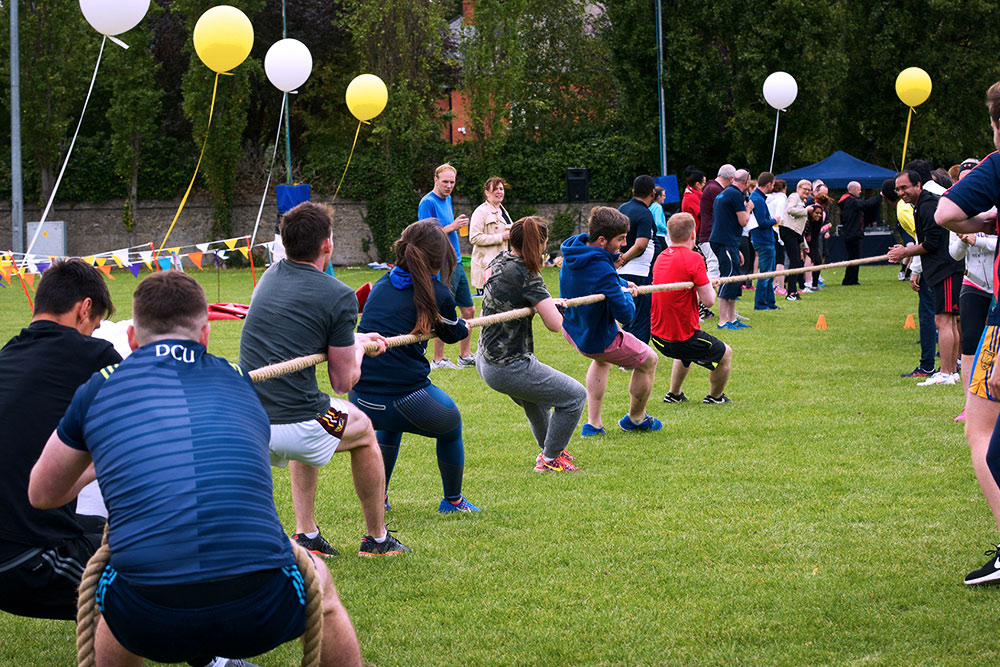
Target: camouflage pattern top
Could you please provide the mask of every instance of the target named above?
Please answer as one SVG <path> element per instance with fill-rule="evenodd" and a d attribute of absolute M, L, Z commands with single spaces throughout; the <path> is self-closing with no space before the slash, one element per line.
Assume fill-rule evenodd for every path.
<path fill-rule="evenodd" d="M 490 276 L 484 286 L 482 312 L 483 316 L 535 305 L 550 297 L 542 276 L 530 273 L 523 260 L 507 251 L 503 251 L 489 264 Z M 481 331 L 478 347 L 479 351 L 487 362 L 494 365 L 505 366 L 516 360 L 530 356 L 533 352 L 532 318 L 517 319 L 484 327 Z"/>

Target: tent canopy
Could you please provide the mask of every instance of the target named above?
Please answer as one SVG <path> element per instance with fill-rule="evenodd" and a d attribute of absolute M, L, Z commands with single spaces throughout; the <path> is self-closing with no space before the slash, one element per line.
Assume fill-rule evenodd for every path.
<path fill-rule="evenodd" d="M 895 171 L 865 162 L 839 150 L 828 157 L 811 165 L 777 175 L 777 177 L 787 181 L 789 192 L 794 191 L 797 180 L 806 179 L 813 181 L 819 179 L 832 189 L 845 189 L 850 181 L 858 181 L 863 188 L 879 188 L 887 178 L 892 178 L 896 175 Z"/>

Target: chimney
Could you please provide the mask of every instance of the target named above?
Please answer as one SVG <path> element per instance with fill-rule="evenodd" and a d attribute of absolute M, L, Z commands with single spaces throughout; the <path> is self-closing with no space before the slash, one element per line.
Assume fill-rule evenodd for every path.
<path fill-rule="evenodd" d="M 462 5 L 462 12 L 463 22 L 466 24 L 473 24 L 473 19 L 475 0 L 463 0 Z"/>

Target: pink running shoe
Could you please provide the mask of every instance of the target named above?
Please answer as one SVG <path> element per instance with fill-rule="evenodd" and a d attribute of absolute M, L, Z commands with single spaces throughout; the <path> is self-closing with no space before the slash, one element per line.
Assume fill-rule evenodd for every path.
<path fill-rule="evenodd" d="M 784 296 L 787 295 L 787 291 L 784 289 L 779 287 L 775 287 L 775 290 L 774 290 L 776 294 Z"/>
<path fill-rule="evenodd" d="M 954 422 L 958 423 L 967 421 L 966 420 L 966 411 L 964 408 L 963 411 L 958 416 L 954 418 Z"/>

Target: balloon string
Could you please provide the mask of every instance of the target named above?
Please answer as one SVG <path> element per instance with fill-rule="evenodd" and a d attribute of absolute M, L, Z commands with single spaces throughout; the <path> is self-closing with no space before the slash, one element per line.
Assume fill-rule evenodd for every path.
<path fill-rule="evenodd" d="M 911 106 L 909 110 L 906 129 L 905 133 L 901 164 L 900 171 L 902 171 L 904 166 L 906 162 L 906 156 L 908 140 L 912 116 L 914 112 L 914 108 Z"/>
<path fill-rule="evenodd" d="M 778 133 L 778 129 L 781 109 L 778 110 L 776 110 L 776 118 L 775 129 L 771 160 L 770 164 L 769 171 L 773 173 L 773 166 L 776 149 L 776 145 Z"/>
<path fill-rule="evenodd" d="M 105 36 L 102 40 L 96 64 L 76 129 L 72 138 L 65 158 L 38 225 L 25 253 L 25 259 L 32 249 L 40 233 L 52 206 L 65 171 L 82 124 L 85 113 L 93 90 L 107 37 Z"/>
<path fill-rule="evenodd" d="M 226 72 L 217 72 L 214 81 L 210 106 L 210 110 L 201 152 L 198 159 L 194 173 L 177 211 L 159 248 L 154 254 L 153 259 L 155 261 L 165 245 L 182 211 L 191 192 L 206 149 L 213 115 L 216 98 L 218 80 L 220 75 L 227 75 L 231 76 L 233 74 Z"/>
<path fill-rule="evenodd" d="M 282 127 L 282 122 L 286 105 L 284 101 L 288 94 L 287 91 L 284 95 L 283 100 L 279 114 L 278 128 L 270 165 L 263 195 L 261 201 L 254 227 L 250 240 L 250 248 L 252 249 L 262 216 L 262 212 L 268 192 L 277 150 L 280 139 Z M 254 280 L 254 286 L 257 281 Z"/>
<path fill-rule="evenodd" d="M 362 123 L 365 121 L 359 121 L 352 146 L 345 169 L 336 190 L 332 201 L 335 201 L 345 178 L 357 141 Z"/>

